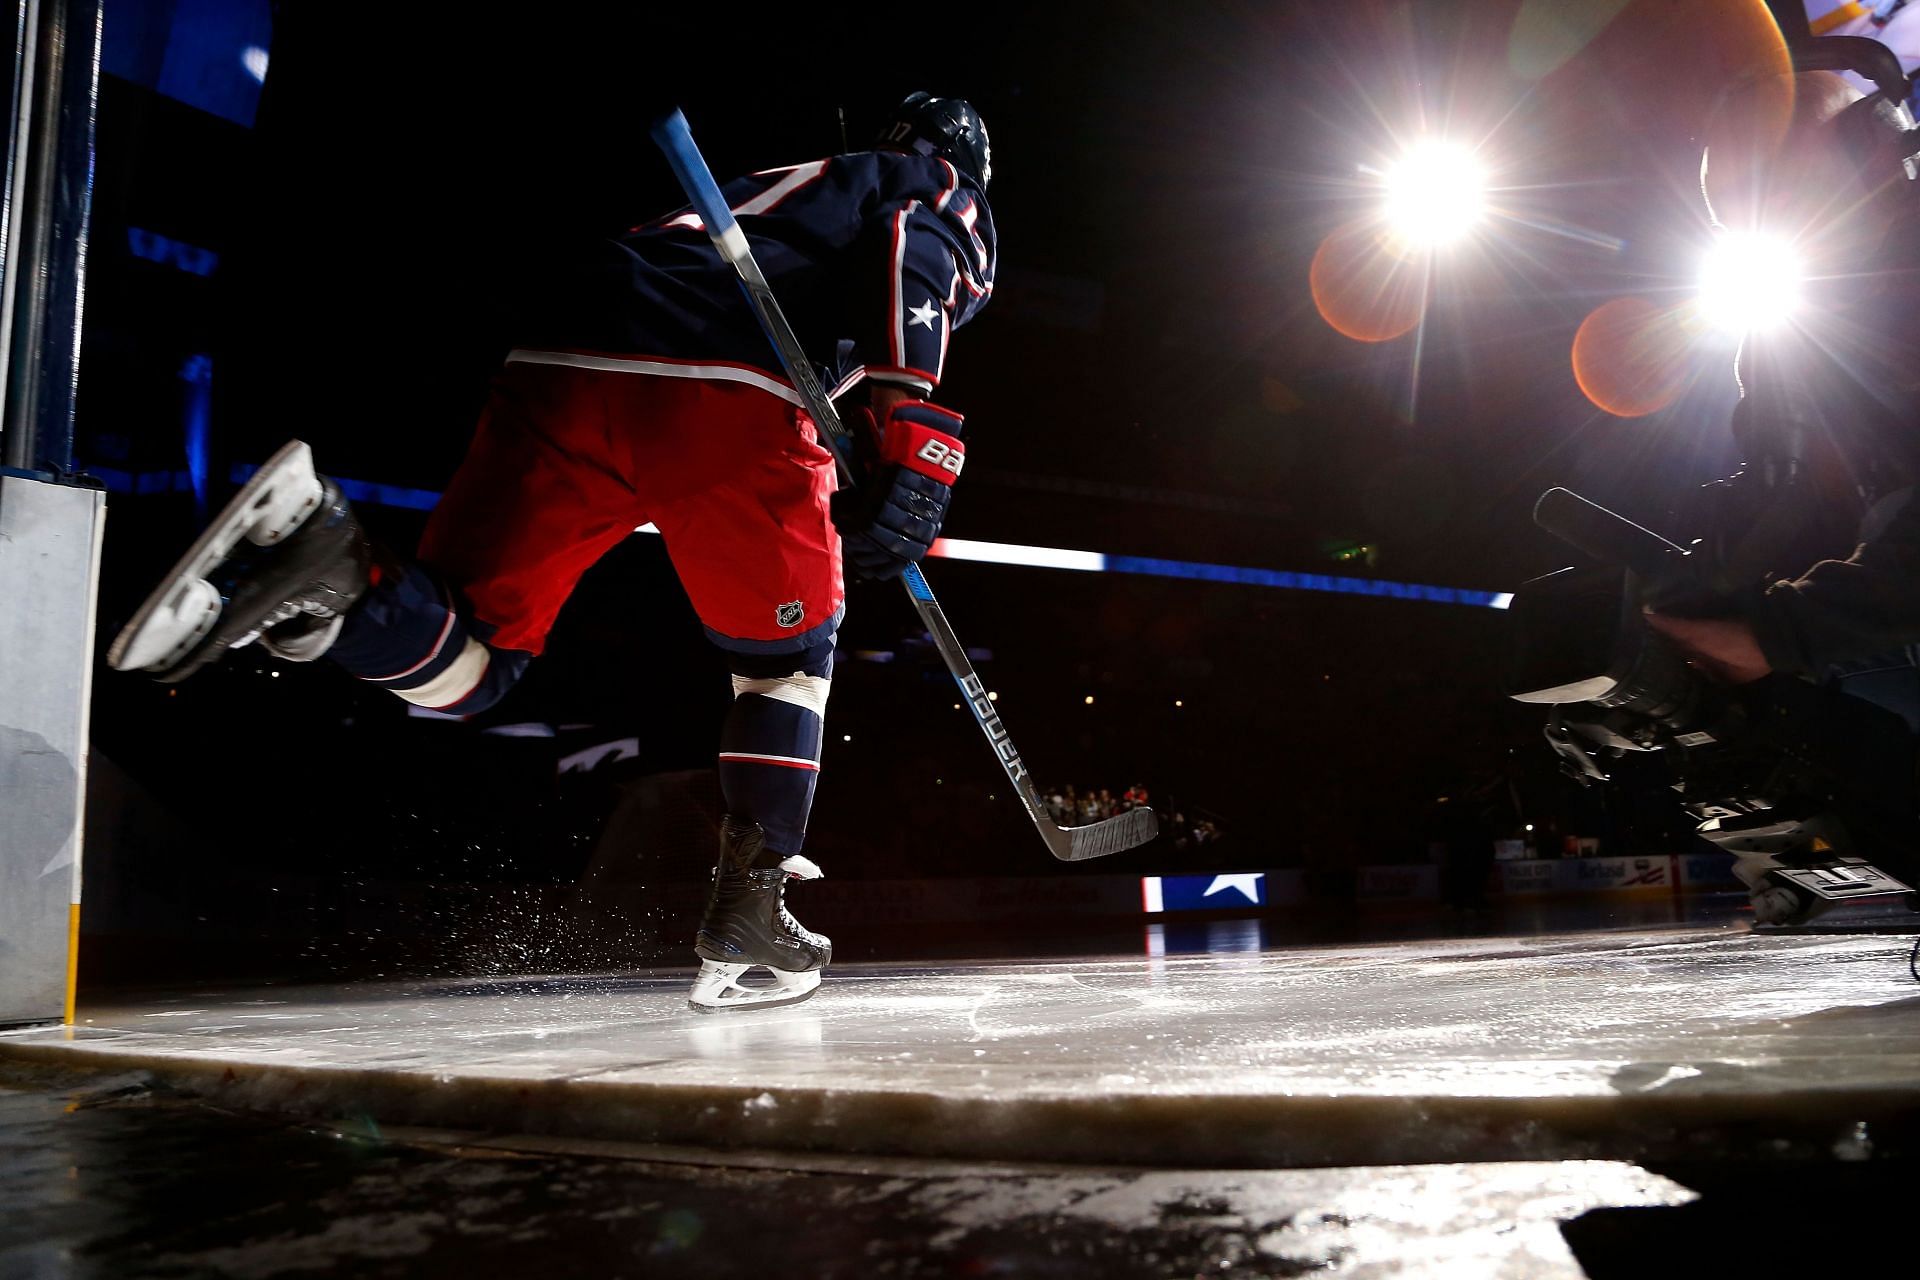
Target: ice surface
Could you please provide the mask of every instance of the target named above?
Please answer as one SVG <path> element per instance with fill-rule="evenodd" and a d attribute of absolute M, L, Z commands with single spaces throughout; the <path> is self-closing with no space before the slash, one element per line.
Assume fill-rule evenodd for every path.
<path fill-rule="evenodd" d="M 687 972 L 194 992 L 189 999 L 84 1010 L 80 1027 L 0 1036 L 0 1055 L 151 1070 L 242 1103 L 365 1112 L 386 1121 L 726 1145 L 1008 1158 L 1223 1165 L 1635 1154 L 1721 1132 L 1726 1141 L 1848 1143 L 1895 1117 L 1920 1115 L 1920 999 L 1899 937 L 1759 937 L 1718 929 L 1308 948 L 1261 953 L 909 966 L 836 965 L 813 1000 L 788 1008 L 703 1017 L 685 1008 Z"/>

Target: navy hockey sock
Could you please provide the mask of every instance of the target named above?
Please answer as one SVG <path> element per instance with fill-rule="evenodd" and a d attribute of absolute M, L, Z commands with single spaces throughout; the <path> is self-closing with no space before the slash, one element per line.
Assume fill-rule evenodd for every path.
<path fill-rule="evenodd" d="M 830 683 L 826 674 L 797 673 L 775 677 L 733 676 L 735 699 L 723 727 L 719 764 L 720 782 L 730 816 L 760 825 L 766 834 L 762 861 L 771 866 L 801 849 L 818 774 L 823 732 L 823 716 Z"/>
<path fill-rule="evenodd" d="M 383 572 L 350 613 L 327 656 L 358 678 L 388 689 L 408 702 L 451 714 L 474 714 L 496 703 L 523 673 L 532 655 L 523 651 L 494 648 L 484 642 L 488 627 L 462 615 L 461 605 L 452 590 L 421 566 L 410 564 Z"/>

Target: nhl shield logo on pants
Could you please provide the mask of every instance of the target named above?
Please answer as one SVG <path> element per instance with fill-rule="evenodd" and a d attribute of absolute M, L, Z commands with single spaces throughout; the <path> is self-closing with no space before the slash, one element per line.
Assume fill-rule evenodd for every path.
<path fill-rule="evenodd" d="M 776 609 L 776 623 L 783 628 L 791 628 L 800 624 L 804 616 L 804 602 L 796 600 L 791 602 L 779 605 Z"/>

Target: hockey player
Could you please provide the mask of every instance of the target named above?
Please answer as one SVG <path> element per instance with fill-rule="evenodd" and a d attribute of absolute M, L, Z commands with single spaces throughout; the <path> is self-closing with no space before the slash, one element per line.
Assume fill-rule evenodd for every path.
<path fill-rule="evenodd" d="M 863 386 L 867 404 L 848 415 L 863 438 L 859 487 L 835 499 L 835 464 L 695 214 L 684 210 L 597 246 L 526 319 L 524 339 L 498 376 L 469 450 L 408 564 L 370 544 L 336 485 L 314 472 L 306 444 L 290 442 L 242 490 L 115 640 L 109 661 L 172 682 L 254 639 L 290 661 L 328 657 L 351 673 L 420 706 L 471 715 L 499 700 L 539 652 L 552 622 L 585 569 L 642 523 L 655 523 L 710 640 L 728 656 L 735 697 L 723 728 L 718 771 L 727 808 L 713 889 L 695 944 L 702 966 L 689 999 L 698 1010 L 793 1002 L 811 994 L 830 955 L 830 940 L 802 928 L 784 906 L 786 881 L 821 875 L 801 850 L 819 766 L 836 631 L 844 613 L 843 558 L 862 579 L 895 577 L 932 547 L 964 458 L 961 415 L 927 402 L 943 374 L 950 334 L 985 306 L 994 283 L 996 243 L 985 195 L 991 170 L 987 130 L 970 103 L 916 93 L 902 104 L 871 150 L 758 173 L 728 183 L 723 193 L 809 352 L 833 354 L 821 380 L 836 397 Z M 746 986 L 739 978 L 756 965 L 771 971 L 773 986 Z"/>

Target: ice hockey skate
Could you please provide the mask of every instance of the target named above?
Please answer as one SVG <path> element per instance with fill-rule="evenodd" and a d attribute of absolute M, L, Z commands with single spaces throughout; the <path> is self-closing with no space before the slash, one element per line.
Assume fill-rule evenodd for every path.
<path fill-rule="evenodd" d="M 702 962 L 688 1001 L 699 1012 L 786 1005 L 806 999 L 816 990 L 831 953 L 831 940 L 806 930 L 786 909 L 784 895 L 788 879 L 820 879 L 823 873 L 810 860 L 795 854 L 770 867 L 755 866 L 765 850 L 762 828 L 728 817 L 722 823 L 720 855 L 714 885 L 694 947 Z M 749 970 L 763 966 L 773 978 L 771 984 L 750 986 L 740 981 Z"/>
<path fill-rule="evenodd" d="M 117 636 L 107 653 L 110 665 L 121 670 L 145 670 L 167 684 L 180 681 L 229 650 L 265 637 L 271 651 L 300 662 L 320 656 L 337 633 L 344 613 L 368 587 L 372 548 L 335 483 L 315 474 L 308 445 L 297 440 L 289 442 L 252 476 L 190 548 Z"/>

